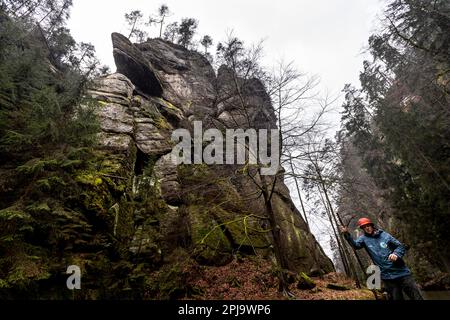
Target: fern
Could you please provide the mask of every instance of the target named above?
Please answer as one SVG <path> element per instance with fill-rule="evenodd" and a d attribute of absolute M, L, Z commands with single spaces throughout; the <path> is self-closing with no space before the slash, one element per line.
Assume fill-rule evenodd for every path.
<path fill-rule="evenodd" d="M 17 220 L 23 221 L 27 221 L 31 220 L 31 215 L 14 207 L 10 207 L 0 211 L 0 220 L 6 221 Z"/>

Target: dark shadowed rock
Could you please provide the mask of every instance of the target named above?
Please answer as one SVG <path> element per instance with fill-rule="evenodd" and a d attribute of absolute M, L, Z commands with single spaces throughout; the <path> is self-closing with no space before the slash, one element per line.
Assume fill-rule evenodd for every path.
<path fill-rule="evenodd" d="M 297 277 L 297 288 L 303 290 L 307 290 L 315 288 L 316 286 L 315 282 L 303 272 L 300 272 Z"/>
<path fill-rule="evenodd" d="M 184 109 L 187 108 L 211 108 L 215 96 L 215 92 L 213 84 L 215 80 L 215 73 L 209 61 L 201 54 L 194 51 L 190 51 L 183 47 L 160 39 L 148 39 L 148 41 L 135 45 L 141 50 L 142 54 L 152 65 L 157 72 L 164 85 L 163 97 L 173 103 L 176 107 Z"/>
<path fill-rule="evenodd" d="M 117 72 L 123 74 L 129 78 L 142 92 L 151 96 L 161 96 L 163 91 L 160 79 L 148 61 L 136 47 L 124 36 L 118 33 L 112 33 L 113 53 L 117 69 Z"/>

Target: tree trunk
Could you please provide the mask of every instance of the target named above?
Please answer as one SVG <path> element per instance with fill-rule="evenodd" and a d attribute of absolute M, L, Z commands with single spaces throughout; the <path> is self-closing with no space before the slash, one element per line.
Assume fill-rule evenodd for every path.
<path fill-rule="evenodd" d="M 163 16 L 160 22 L 160 29 L 159 38 L 163 37 L 162 36 L 162 30 L 164 21 L 164 17 Z"/>
<path fill-rule="evenodd" d="M 309 223 L 304 206 L 303 200 L 302 199 L 300 190 L 299 185 L 297 179 L 297 178 L 294 174 L 294 179 L 297 191 L 297 192 L 301 206 L 302 212 L 304 217 L 308 232 L 310 232 L 311 234 Z M 292 158 L 289 159 L 291 170 L 291 172 L 294 173 L 294 169 L 292 161 Z"/>
<path fill-rule="evenodd" d="M 338 226 L 338 222 L 336 218 L 337 217 L 339 221 L 340 225 L 344 226 L 344 224 L 339 215 L 336 215 L 333 208 L 326 189 L 325 184 L 321 175 L 319 168 L 318 169 L 316 165 L 316 169 L 323 192 L 329 208 L 330 209 L 330 213 L 336 225 L 336 227 Z M 343 237 L 340 233 L 339 235 L 339 239 L 340 245 L 344 254 L 344 256 L 347 261 L 348 266 L 350 273 L 354 275 L 355 280 L 357 288 L 361 288 L 361 286 L 356 269 L 352 262 L 350 257 L 343 243 L 344 241 Z M 359 261 L 359 257 L 356 255 L 356 251 L 355 254 Z"/>
<path fill-rule="evenodd" d="M 267 187 L 266 178 L 260 175 L 261 180 L 262 184 L 262 190 L 264 199 L 265 211 L 267 217 L 269 221 L 272 232 L 274 252 L 277 263 L 280 269 L 279 272 L 279 292 L 288 292 L 288 286 L 287 282 L 285 278 L 285 271 L 288 267 L 287 262 L 282 250 L 281 245 L 281 229 L 276 220 L 271 200 L 271 196 Z"/>
<path fill-rule="evenodd" d="M 343 246 L 340 240 L 340 238 L 336 229 L 327 204 L 326 203 L 322 195 L 322 191 L 318 185 L 318 191 L 324 206 L 334 234 L 338 248 L 339 253 L 342 261 L 345 273 L 348 275 L 350 274 L 350 270 L 348 264 L 345 254 L 343 250 Z"/>

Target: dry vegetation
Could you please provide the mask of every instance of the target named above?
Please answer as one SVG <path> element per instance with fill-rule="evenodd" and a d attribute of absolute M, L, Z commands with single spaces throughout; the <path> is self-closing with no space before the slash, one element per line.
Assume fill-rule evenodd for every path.
<path fill-rule="evenodd" d="M 235 259 L 230 263 L 224 266 L 218 267 L 203 266 L 200 270 L 196 270 L 195 275 L 191 280 L 191 285 L 199 290 L 199 294 L 192 297 L 193 299 L 246 300 L 280 300 L 288 299 L 278 292 L 278 281 L 272 265 L 269 261 L 260 260 L 256 258 L 247 258 L 243 259 Z M 371 291 L 362 289 L 357 289 L 352 281 L 339 274 L 334 273 L 330 273 L 321 278 L 312 278 L 316 284 L 316 288 L 309 290 L 301 290 L 296 288 L 296 283 L 290 284 L 290 290 L 295 295 L 294 299 L 303 300 L 373 300 L 374 296 Z M 331 283 L 346 286 L 350 290 L 340 291 L 329 289 L 326 286 Z"/>

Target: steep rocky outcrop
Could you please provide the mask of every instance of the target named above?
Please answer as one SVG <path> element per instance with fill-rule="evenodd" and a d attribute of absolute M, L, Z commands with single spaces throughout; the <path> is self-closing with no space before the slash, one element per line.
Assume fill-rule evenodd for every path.
<path fill-rule="evenodd" d="M 98 112 L 101 128 L 99 149 L 118 155 L 123 154 L 134 167 L 131 180 L 127 180 L 132 193 L 128 195 L 134 204 L 128 209 L 133 211 L 133 236 L 129 238 L 129 252 L 135 260 L 151 266 L 155 272 L 186 255 L 187 259 L 193 258 L 197 263 L 209 265 L 223 265 L 229 263 L 235 254 L 257 254 L 268 259 L 272 257 L 272 242 L 266 218 L 260 216 L 264 210 L 264 202 L 254 195 L 259 191 L 252 181 L 244 175 L 239 175 L 239 165 L 175 165 L 171 162 L 170 153 L 174 145 L 170 138 L 174 129 L 181 128 L 192 130 L 192 121 L 201 120 L 205 129 L 215 126 L 238 126 L 236 109 L 223 104 L 216 104 L 222 94 L 228 93 L 230 71 L 223 67 L 219 70 L 217 78 L 208 60 L 201 55 L 160 39 L 152 39 L 136 46 L 119 34 L 112 35 L 117 73 L 96 79 L 89 93 L 100 105 Z M 296 272 L 330 273 L 334 268 L 306 226 L 290 197 L 288 188 L 279 180 L 276 185 L 273 197 L 273 206 L 281 237 L 281 246 L 290 270 Z M 249 111 L 256 128 L 275 128 L 275 117 L 268 97 L 261 82 L 254 78 L 246 88 L 244 93 L 250 106 Z M 117 217 L 123 209 L 117 206 L 109 210 Z M 229 121 L 233 117 L 234 125 Z"/>
<path fill-rule="evenodd" d="M 194 116 L 199 120 L 203 120 L 203 116 L 211 111 L 211 107 L 216 96 L 215 83 L 215 73 L 209 61 L 200 53 L 186 50 L 184 47 L 164 41 L 161 39 L 154 39 L 150 41 L 135 45 L 146 59 L 151 64 L 164 85 L 163 97 L 178 107 L 182 109 L 186 118 Z"/>

